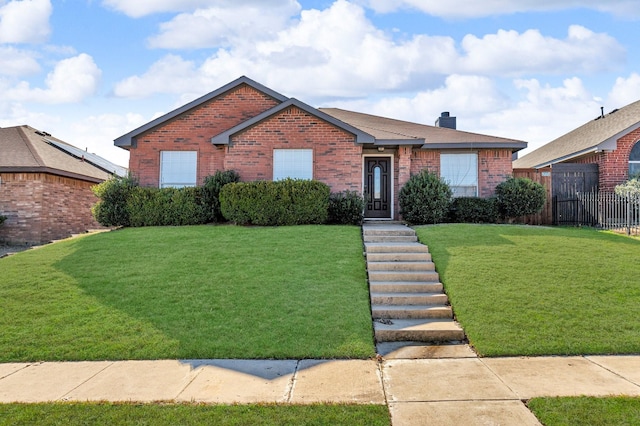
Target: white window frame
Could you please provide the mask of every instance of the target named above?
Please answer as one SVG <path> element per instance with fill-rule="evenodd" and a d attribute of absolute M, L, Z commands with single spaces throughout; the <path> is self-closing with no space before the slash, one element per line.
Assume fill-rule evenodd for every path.
<path fill-rule="evenodd" d="M 477 197 L 479 192 L 478 163 L 478 152 L 450 153 L 445 152 L 440 154 L 440 175 L 443 180 L 448 183 L 453 193 L 453 197 Z"/>
<path fill-rule="evenodd" d="M 313 179 L 313 149 L 273 149 L 273 181 L 282 180 L 288 178 L 309 180 Z"/>
<path fill-rule="evenodd" d="M 160 175 L 159 184 L 160 188 L 172 187 L 177 188 L 196 186 L 197 180 L 197 151 L 160 151 Z"/>

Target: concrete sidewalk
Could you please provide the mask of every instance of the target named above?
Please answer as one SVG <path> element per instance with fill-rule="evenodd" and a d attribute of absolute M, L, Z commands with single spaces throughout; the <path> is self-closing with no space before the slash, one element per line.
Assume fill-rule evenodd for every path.
<path fill-rule="evenodd" d="M 381 362 L 373 360 L 193 360 L 127 361 L 17 363 L 0 364 L 0 402 L 97 401 L 161 401 L 223 403 L 254 403 L 258 402 L 302 404 L 321 402 L 374 404 L 389 404 L 393 425 L 444 424 L 464 424 L 539 425 L 522 401 L 539 396 L 600 396 L 619 395 L 640 396 L 640 356 L 586 356 L 579 357 L 407 359 L 386 358 Z"/>

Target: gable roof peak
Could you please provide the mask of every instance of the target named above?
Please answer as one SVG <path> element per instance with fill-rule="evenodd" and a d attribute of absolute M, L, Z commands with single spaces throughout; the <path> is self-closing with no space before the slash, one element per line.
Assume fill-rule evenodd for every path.
<path fill-rule="evenodd" d="M 131 147 L 133 143 L 133 139 L 139 135 L 172 119 L 213 99 L 242 85 L 247 85 L 258 91 L 267 95 L 282 103 L 289 99 L 289 98 L 245 76 L 241 76 L 235 80 L 186 104 L 163 115 L 115 139 L 114 145 L 126 149 Z"/>

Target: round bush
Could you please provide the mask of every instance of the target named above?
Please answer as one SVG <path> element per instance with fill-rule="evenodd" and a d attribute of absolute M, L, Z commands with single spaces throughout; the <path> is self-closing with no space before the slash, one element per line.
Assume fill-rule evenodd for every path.
<path fill-rule="evenodd" d="M 129 226 L 129 215 L 127 207 L 127 203 L 131 192 L 138 184 L 136 180 L 131 176 L 125 177 L 114 177 L 92 187 L 92 191 L 100 200 L 92 208 L 92 213 L 97 222 L 104 226 Z"/>
<path fill-rule="evenodd" d="M 361 195 L 355 191 L 341 191 L 343 192 L 331 193 L 329 198 L 328 217 L 328 223 L 333 224 L 347 224 L 358 225 L 362 224 L 363 220 L 364 201 Z"/>
<path fill-rule="evenodd" d="M 448 213 L 451 200 L 452 192 L 448 184 L 439 178 L 436 174 L 432 173 L 427 170 L 424 170 L 419 174 L 412 176 L 401 190 L 399 196 L 400 212 L 404 220 L 412 224 L 427 224 L 443 222 Z"/>
<path fill-rule="evenodd" d="M 544 186 L 527 178 L 513 178 L 513 177 L 501 183 L 496 188 L 496 200 L 499 212 L 503 217 L 514 218 L 527 215 L 539 213 L 542 209 L 546 200 L 547 194 Z"/>

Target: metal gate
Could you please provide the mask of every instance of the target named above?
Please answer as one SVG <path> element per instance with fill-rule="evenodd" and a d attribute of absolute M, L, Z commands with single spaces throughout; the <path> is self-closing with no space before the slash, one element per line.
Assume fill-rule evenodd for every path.
<path fill-rule="evenodd" d="M 598 192 L 598 185 L 599 173 L 597 164 L 554 164 L 552 167 L 552 186 L 553 216 L 555 225 L 592 225 L 597 223 L 597 217 L 593 217 L 592 213 L 582 208 L 578 198 L 578 193 L 594 193 Z"/>

